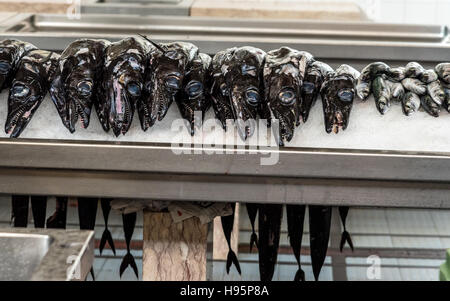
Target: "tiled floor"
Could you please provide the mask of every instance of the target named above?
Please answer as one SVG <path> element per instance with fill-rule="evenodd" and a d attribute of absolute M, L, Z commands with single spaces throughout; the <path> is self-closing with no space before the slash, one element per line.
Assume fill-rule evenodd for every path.
<path fill-rule="evenodd" d="M 333 280 L 333 269 L 340 269 L 348 280 L 368 280 L 368 269 L 374 262 L 368 262 L 367 256 L 371 254 L 381 254 L 380 274 L 381 280 L 438 280 L 438 272 L 439 266 L 443 261 L 445 248 L 450 248 L 450 210 L 434 210 L 351 208 L 346 225 L 352 236 L 356 248 L 354 253 L 348 253 L 345 259 L 345 266 L 337 266 L 339 254 L 328 257 L 320 275 L 320 280 Z M 96 280 L 137 280 L 132 270 L 128 268 L 119 278 L 119 266 L 125 250 L 118 250 L 115 257 L 110 249 L 105 249 L 101 256 L 96 249 L 96 258 L 94 262 L 94 268 Z M 228 276 L 225 271 L 225 262 L 216 260 L 213 264 L 213 280 L 259 280 L 258 255 L 240 252 L 239 258 L 243 275 L 239 275 L 233 266 Z M 278 264 L 275 271 L 274 280 L 292 280 L 298 267 L 292 254 L 280 254 L 278 258 Z M 123 240 L 123 235 L 121 215 L 111 211 L 109 225 L 113 238 L 117 240 Z M 9 227 L 10 211 L 10 200 L 6 197 L 0 197 L 0 227 Z M 245 208 L 243 206 L 240 216 L 240 242 L 245 244 L 249 241 L 250 227 Z M 313 280 L 312 270 L 309 255 L 301 255 L 302 267 L 305 272 L 307 280 Z M 68 228 L 78 228 L 78 215 L 76 207 L 69 207 L 68 220 Z M 142 250 L 132 250 L 139 270 L 139 279 L 142 279 Z M 102 214 L 99 209 L 95 238 L 100 239 L 104 227 Z M 138 240 L 142 238 L 142 215 L 139 214 L 133 239 Z M 281 246 L 288 246 L 285 218 L 283 219 L 282 234 L 280 241 Z M 305 233 L 303 237 L 303 246 L 309 246 L 309 229 L 306 215 L 305 220 Z M 48 215 L 52 214 L 54 207 L 54 203 L 51 199 L 48 206 Z"/>

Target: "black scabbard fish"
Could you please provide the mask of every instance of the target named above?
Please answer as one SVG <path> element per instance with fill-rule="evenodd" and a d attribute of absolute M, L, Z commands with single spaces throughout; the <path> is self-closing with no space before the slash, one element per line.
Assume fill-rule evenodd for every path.
<path fill-rule="evenodd" d="M 136 212 L 126 214 L 122 214 L 124 234 L 125 234 L 125 239 L 127 248 L 127 252 L 122 261 L 120 267 L 120 278 L 123 273 L 128 266 L 131 266 L 137 278 L 138 278 L 138 271 L 136 263 L 134 258 L 130 251 L 130 244 L 131 240 L 134 230 L 136 222 L 137 214 Z"/>
<path fill-rule="evenodd" d="M 321 94 L 325 123 L 325 129 L 327 133 L 333 132 L 338 133 L 340 129 L 345 130 L 348 125 L 351 111 L 355 94 L 354 82 L 359 76 L 359 72 L 350 66 L 348 65 L 342 65 L 334 72 L 329 74 L 322 85 L 320 93 Z"/>
<path fill-rule="evenodd" d="M 56 53 L 44 50 L 29 50 L 21 59 L 17 67 L 17 70 L 12 81 L 8 99 L 8 112 L 5 127 L 5 132 L 13 138 L 18 138 L 30 121 L 36 111 L 39 107 L 48 91 L 49 86 L 52 78 L 55 73 L 58 61 L 59 55 Z"/>
<path fill-rule="evenodd" d="M 145 76 L 145 95 L 138 104 L 138 111 L 141 122 L 141 126 L 144 131 L 155 124 L 156 120 L 161 121 L 167 113 L 170 106 L 176 99 L 178 94 L 182 88 L 185 75 L 191 62 L 198 56 L 199 52 L 198 47 L 190 43 L 182 42 L 163 43 L 157 44 L 147 39 L 148 42 L 153 44 L 154 48 L 149 55 L 148 64 Z"/>
<path fill-rule="evenodd" d="M 47 228 L 65 229 L 66 227 L 67 213 L 67 208 L 68 198 L 66 197 L 57 197 L 56 200 L 56 206 L 54 214 L 47 219 L 46 224 Z"/>
<path fill-rule="evenodd" d="M 34 45 L 30 43 L 12 39 L 8 39 L 0 41 L 0 92 L 5 88 L 9 87 L 19 64 L 20 60 L 28 51 L 32 50 L 37 49 Z"/>
<path fill-rule="evenodd" d="M 103 215 L 105 224 L 105 228 L 102 235 L 99 246 L 99 249 L 101 255 L 106 244 L 107 241 L 114 255 L 116 254 L 114 242 L 111 233 L 108 228 L 108 224 L 109 214 L 111 210 L 111 206 L 110 205 L 111 199 L 101 199 L 100 201 Z"/>
<path fill-rule="evenodd" d="M 142 38 L 138 38 L 130 37 L 111 44 L 106 47 L 101 90 L 100 96 L 98 98 L 98 105 L 97 112 L 101 120 L 104 115 L 107 121 L 107 125 L 102 123 L 103 127 L 107 132 L 111 127 L 116 137 L 127 132 L 131 125 L 133 118 L 136 104 L 140 102 L 143 95 L 144 74 L 149 53 L 151 49 L 151 43 Z"/>
<path fill-rule="evenodd" d="M 211 99 L 209 95 L 208 86 L 207 82 L 209 69 L 211 62 L 211 56 L 200 52 L 192 61 L 189 66 L 189 68 L 185 75 L 180 93 L 177 94 L 176 100 L 181 116 L 188 122 L 188 129 L 193 136 L 195 132 L 195 128 L 199 129 L 204 118 L 206 112 L 211 105 Z M 195 112 L 202 115 L 199 120 L 196 116 Z"/>
<path fill-rule="evenodd" d="M 312 59 L 312 55 L 306 52 L 298 51 L 288 47 L 283 47 L 268 52 L 265 59 L 263 75 L 264 81 L 264 95 L 272 116 L 271 120 L 278 120 L 278 131 L 275 135 L 280 146 L 283 146 L 285 140 L 289 142 L 293 138 L 295 126 L 299 123 L 301 103 L 301 89 L 307 66 Z"/>
<path fill-rule="evenodd" d="M 229 250 L 227 256 L 226 269 L 228 275 L 232 264 L 234 264 L 239 274 L 241 274 L 241 271 L 239 262 L 237 257 L 235 253 L 232 249 L 231 246 L 231 234 L 233 229 L 235 212 L 235 203 L 231 203 L 232 209 L 232 214 L 227 216 L 221 216 L 221 220 L 223 232 L 227 242 Z"/>
<path fill-rule="evenodd" d="M 62 53 L 59 61 L 59 65 L 55 76 L 52 82 L 50 90 L 51 97 L 56 107 L 63 124 L 72 134 L 75 130 L 75 126 L 80 118 L 82 128 L 87 128 L 89 124 L 91 112 L 94 103 L 98 103 L 96 98 L 100 95 L 98 90 L 101 83 L 101 79 L 104 60 L 104 54 L 105 48 L 110 44 L 109 40 L 81 39 L 75 41 L 68 45 Z M 98 115 L 102 126 L 105 122 L 105 116 Z M 97 110 L 101 113 L 103 111 Z"/>
<path fill-rule="evenodd" d="M 343 226 L 343 230 L 340 243 L 340 249 L 341 253 L 346 242 L 347 242 L 353 252 L 354 248 L 353 243 L 350 234 L 347 230 L 346 225 L 346 220 L 350 207 L 346 206 L 340 206 L 339 209 L 338 207 L 341 220 Z"/>
<path fill-rule="evenodd" d="M 274 272 L 277 261 L 278 252 L 280 236 L 281 225 L 283 210 L 283 205 L 273 204 L 261 204 L 258 212 L 259 252 L 259 263 L 260 277 L 261 281 L 271 281 L 273 277 Z"/>
<path fill-rule="evenodd" d="M 209 92 L 212 104 L 216 117 L 220 122 L 224 130 L 227 130 L 227 120 L 234 120 L 233 112 L 229 98 L 229 93 L 230 89 L 227 84 L 225 76 L 229 71 L 230 65 L 230 61 L 237 48 L 233 47 L 216 53 L 212 60 L 210 67 L 209 74 L 210 81 Z"/>
<path fill-rule="evenodd" d="M 226 85 L 229 90 L 228 93 L 235 122 L 236 121 L 238 133 L 241 139 L 245 141 L 248 137 L 252 136 L 256 128 L 256 119 L 258 115 L 264 119 L 270 120 L 270 111 L 268 107 L 267 102 L 264 98 L 264 93 L 263 70 L 266 53 L 260 49 L 247 46 L 236 48 L 229 62 L 228 71 L 225 75 Z"/>
<path fill-rule="evenodd" d="M 246 205 L 246 209 L 249 217 L 252 229 L 252 233 L 250 239 L 250 252 L 251 254 L 252 250 L 254 244 L 258 249 L 258 240 L 257 235 L 255 231 L 255 223 L 259 205 L 258 204 L 248 203 Z"/>
<path fill-rule="evenodd" d="M 33 217 L 34 223 L 35 228 L 43 228 L 45 227 L 45 223 L 47 204 L 47 197 L 45 196 L 31 196 L 30 198 Z"/>
<path fill-rule="evenodd" d="M 310 110 L 314 105 L 320 93 L 320 89 L 324 79 L 329 73 L 333 72 L 333 69 L 328 65 L 324 63 L 319 61 L 315 61 L 311 59 L 311 61 L 308 65 L 301 89 L 301 97 L 300 114 L 304 123 L 308 120 Z"/>
<path fill-rule="evenodd" d="M 98 203 L 98 198 L 81 198 L 81 196 L 78 200 L 78 210 L 80 230 L 94 230 L 95 226 L 96 218 Z M 90 272 L 94 281 L 95 277 L 94 271 L 92 266 Z"/>
<path fill-rule="evenodd" d="M 29 200 L 29 196 L 27 195 L 13 195 L 11 196 L 12 204 L 12 212 L 11 221 L 13 226 L 16 227 L 27 227 L 28 222 Z"/>
<path fill-rule="evenodd" d="M 326 257 L 328 247 L 330 232 L 331 225 L 332 207 L 330 206 L 309 205 L 310 248 L 311 252 L 311 257 L 313 272 L 316 282 L 319 278 L 319 275 L 325 259 Z"/>
<path fill-rule="evenodd" d="M 301 267 L 301 262 L 300 258 L 301 248 L 303 233 L 304 221 L 306 205 L 286 205 L 287 223 L 289 240 L 295 257 L 298 264 L 298 270 L 295 275 L 294 281 L 305 281 L 305 274 Z"/>

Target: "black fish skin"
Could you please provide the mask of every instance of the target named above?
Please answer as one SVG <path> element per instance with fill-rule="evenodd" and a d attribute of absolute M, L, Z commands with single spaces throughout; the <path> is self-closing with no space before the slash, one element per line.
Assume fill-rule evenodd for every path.
<path fill-rule="evenodd" d="M 55 211 L 53 215 L 47 219 L 46 224 L 47 228 L 64 229 L 66 228 L 67 210 L 68 197 L 57 197 L 56 200 L 56 207 Z"/>
<path fill-rule="evenodd" d="M 106 40 L 84 39 L 79 39 L 68 45 L 62 53 L 59 62 L 56 74 L 51 84 L 50 93 L 52 100 L 56 107 L 63 124 L 72 134 L 75 130 L 75 126 L 79 119 L 81 119 L 81 127 L 87 128 L 90 121 L 90 116 L 93 104 L 95 103 L 101 124 L 104 126 L 106 117 L 102 115 L 97 99 L 99 92 L 99 85 L 101 82 L 102 71 L 104 60 L 104 52 L 106 48 L 110 43 Z"/>
<path fill-rule="evenodd" d="M 266 53 L 260 49 L 252 47 L 247 46 L 236 49 L 230 59 L 230 63 L 227 74 L 225 74 L 226 86 L 229 90 L 228 95 L 230 101 L 234 119 L 237 124 L 238 133 L 244 142 L 248 137 L 252 136 L 256 129 L 256 119 L 258 115 L 263 119 L 270 119 L 270 112 L 265 98 L 264 100 L 264 81 L 262 75 Z"/>
<path fill-rule="evenodd" d="M 346 220 L 350 207 L 346 206 L 341 206 L 338 208 L 341 220 L 344 230 L 341 237 L 340 246 L 340 252 L 344 251 L 343 250 L 343 248 L 346 242 L 348 243 L 352 251 L 354 250 L 353 242 L 352 242 L 350 234 L 347 230 L 346 227 Z"/>
<path fill-rule="evenodd" d="M 229 99 L 229 91 L 230 91 L 225 78 L 225 74 L 229 71 L 230 61 L 237 48 L 235 47 L 218 52 L 213 58 L 210 66 L 209 75 L 210 80 L 209 91 L 213 108 L 216 116 L 220 122 L 225 131 L 227 128 L 226 120 L 234 120 L 233 111 Z"/>
<path fill-rule="evenodd" d="M 11 216 L 12 223 L 14 227 L 27 227 L 28 221 L 29 200 L 29 196 L 27 195 L 12 195 L 12 218 Z"/>
<path fill-rule="evenodd" d="M 301 267 L 300 254 L 302 241 L 304 222 L 305 213 L 306 205 L 286 205 L 287 223 L 289 240 L 295 257 L 299 267 L 294 279 L 294 281 L 305 281 L 305 274 Z"/>
<path fill-rule="evenodd" d="M 260 204 L 258 215 L 259 249 L 259 263 L 260 277 L 261 281 L 270 281 L 272 280 L 277 260 L 278 251 L 280 236 L 281 224 L 283 212 L 283 205 L 267 204 Z"/>
<path fill-rule="evenodd" d="M 313 272 L 316 282 L 319 278 L 319 275 L 325 259 L 328 247 L 329 238 L 330 234 L 332 211 L 332 207 L 330 206 L 309 205 L 309 215 L 310 237 L 311 260 L 312 262 Z"/>
<path fill-rule="evenodd" d="M 162 43 L 157 45 L 150 53 L 147 68 L 145 74 L 144 96 L 138 104 L 138 110 L 141 121 L 141 126 L 144 131 L 155 124 L 156 120 L 161 121 L 165 116 L 170 106 L 175 99 L 182 88 L 185 75 L 188 67 L 194 59 L 199 53 L 198 47 L 190 43 L 182 42 L 175 42 L 171 43 Z"/>
<path fill-rule="evenodd" d="M 37 49 L 35 46 L 29 43 L 18 40 L 11 39 L 8 39 L 0 41 L 0 92 L 5 88 L 9 87 L 11 83 L 20 61 L 24 54 L 31 50 Z"/>
<path fill-rule="evenodd" d="M 47 205 L 47 197 L 45 196 L 32 196 L 30 197 L 31 201 L 31 205 L 34 223 L 35 228 L 44 228 L 45 226 L 46 211 Z"/>
<path fill-rule="evenodd" d="M 308 53 L 295 50 L 288 47 L 282 47 L 278 49 L 270 51 L 266 54 L 263 74 L 264 80 L 265 100 L 267 101 L 272 117 L 278 120 L 279 129 L 275 134 L 278 138 L 278 142 L 280 146 L 284 146 L 284 141 L 290 141 L 294 134 L 295 125 L 298 125 L 300 117 L 299 111 L 301 106 L 301 89 L 307 65 L 312 59 L 312 55 Z"/>
<path fill-rule="evenodd" d="M 258 211 L 259 204 L 248 203 L 246 205 L 246 209 L 249 217 L 252 229 L 252 233 L 250 239 L 250 252 L 251 254 L 252 250 L 254 244 L 258 249 L 258 240 L 257 235 L 255 231 L 255 222 Z"/>
<path fill-rule="evenodd" d="M 98 204 L 98 198 L 78 198 L 78 206 L 79 224 L 81 230 L 94 230 L 95 226 L 96 217 Z M 95 276 L 94 271 L 92 266 L 90 272 L 93 279 L 95 282 Z"/>
<path fill-rule="evenodd" d="M 136 222 L 137 215 L 134 211 L 134 213 L 124 214 L 122 214 L 124 234 L 125 234 L 125 239 L 127 247 L 127 252 L 123 259 L 122 260 L 120 267 L 120 277 L 121 277 L 123 273 L 128 266 L 131 266 L 137 278 L 139 278 L 138 275 L 138 270 L 133 256 L 130 251 L 130 244 L 131 240 L 134 230 Z"/>
<path fill-rule="evenodd" d="M 127 132 L 131 125 L 134 114 L 136 103 L 140 102 L 143 95 L 144 72 L 147 63 L 147 59 L 152 46 L 149 42 L 141 38 L 130 37 L 108 45 L 105 50 L 105 57 L 104 66 L 102 72 L 102 80 L 100 96 L 98 98 L 97 112 L 101 120 L 104 115 L 106 120 L 102 125 L 104 130 L 108 131 L 110 127 L 116 137 Z"/>
<path fill-rule="evenodd" d="M 338 69 L 344 70 L 343 66 L 350 68 L 350 66 L 343 65 L 337 69 L 335 73 L 329 74 L 325 79 L 320 91 L 322 100 L 325 124 L 325 129 L 327 133 L 333 132 L 338 133 L 339 129 L 345 130 L 348 125 L 351 111 L 355 94 L 354 84 L 355 78 L 353 74 L 338 71 Z M 357 71 L 352 68 L 352 71 L 358 72 Z"/>
<path fill-rule="evenodd" d="M 211 99 L 208 93 L 208 73 L 211 62 L 211 56 L 200 52 L 192 61 L 189 66 L 189 68 L 184 77 L 182 88 L 177 95 L 176 100 L 181 116 L 188 121 L 188 130 L 192 136 L 195 132 L 195 128 L 199 129 L 204 118 L 206 112 L 211 105 Z M 195 111 L 201 112 L 201 120 L 197 120 L 195 117 Z"/>
<path fill-rule="evenodd" d="M 56 70 L 59 55 L 53 52 L 42 50 L 31 50 L 22 57 L 17 67 L 17 70 L 12 81 L 8 99 L 8 112 L 5 127 L 5 132 L 13 138 L 18 138 L 28 124 L 47 93 L 50 82 Z"/>
<path fill-rule="evenodd" d="M 229 274 L 230 268 L 232 264 L 234 264 L 239 274 L 241 274 L 241 271 L 239 262 L 235 253 L 232 249 L 231 246 L 231 234 L 233 229 L 235 212 L 235 203 L 232 203 L 231 205 L 233 213 L 231 215 L 225 216 L 221 216 L 221 220 L 223 232 L 227 242 L 229 250 L 227 257 L 226 268 L 227 274 Z"/>
<path fill-rule="evenodd" d="M 106 244 L 107 241 L 114 255 L 116 255 L 115 247 L 113 239 L 111 233 L 108 228 L 108 224 L 109 214 L 111 210 L 111 206 L 110 205 L 111 199 L 101 199 L 100 201 L 105 223 L 105 228 L 100 241 L 99 248 L 99 249 L 101 255 Z"/>

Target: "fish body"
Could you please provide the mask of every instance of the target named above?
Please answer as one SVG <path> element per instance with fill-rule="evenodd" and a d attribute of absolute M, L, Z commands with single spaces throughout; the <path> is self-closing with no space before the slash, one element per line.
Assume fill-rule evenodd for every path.
<path fill-rule="evenodd" d="M 19 64 L 20 60 L 28 51 L 38 49 L 33 44 L 13 39 L 8 39 L 0 41 L 0 92 L 5 88 L 9 87 Z"/>
<path fill-rule="evenodd" d="M 388 79 L 392 81 L 398 82 L 402 81 L 405 77 L 405 68 L 403 67 L 395 67 L 393 68 L 389 68 L 389 70 L 385 73 Z"/>
<path fill-rule="evenodd" d="M 305 281 L 305 276 L 304 272 L 301 268 L 301 264 L 300 257 L 303 232 L 304 221 L 306 205 L 286 205 L 287 222 L 289 241 L 291 246 L 298 265 L 298 270 L 294 278 L 294 281 Z"/>
<path fill-rule="evenodd" d="M 47 219 L 46 223 L 46 227 L 48 228 L 65 229 L 66 227 L 67 212 L 67 208 L 68 198 L 66 197 L 57 197 L 56 200 L 56 206 L 54 214 Z"/>
<path fill-rule="evenodd" d="M 234 223 L 235 209 L 235 203 L 231 203 L 232 210 L 232 214 L 227 216 L 221 216 L 221 220 L 223 232 L 229 249 L 227 257 L 226 268 L 227 274 L 229 274 L 230 268 L 232 264 L 234 264 L 239 274 L 241 274 L 241 271 L 239 262 L 237 257 L 231 246 L 231 236 L 233 228 Z"/>
<path fill-rule="evenodd" d="M 273 50 L 267 53 L 264 65 L 263 73 L 264 83 L 264 94 L 272 116 L 279 122 L 279 126 L 278 133 L 274 133 L 278 136 L 279 146 L 284 145 L 284 141 L 290 141 L 293 137 L 295 126 L 298 125 L 300 116 L 299 111 L 301 107 L 301 89 L 307 66 L 312 57 L 309 53 L 298 51 L 288 47 L 282 47 L 276 50 Z"/>
<path fill-rule="evenodd" d="M 277 260 L 280 237 L 281 224 L 283 211 L 283 205 L 275 204 L 261 204 L 259 208 L 258 217 L 258 223 L 259 249 L 258 249 L 260 277 L 261 281 L 270 281 L 272 280 Z"/>
<path fill-rule="evenodd" d="M 141 121 L 141 125 L 144 131 L 149 127 L 153 126 L 156 120 L 161 121 L 165 116 L 172 102 L 176 100 L 177 94 L 182 90 L 184 78 L 189 66 L 194 59 L 198 57 L 199 53 L 198 47 L 190 43 L 179 42 L 154 44 L 155 48 L 149 53 L 148 65 L 145 76 L 145 95 L 138 105 L 138 110 Z"/>
<path fill-rule="evenodd" d="M 435 66 L 435 70 L 441 80 L 448 84 L 450 84 L 450 62 L 445 62 L 447 63 L 441 63 Z"/>
<path fill-rule="evenodd" d="M 256 218 L 258 211 L 258 204 L 248 203 L 247 202 L 246 207 L 247 211 L 251 225 L 252 229 L 252 232 L 250 240 L 250 254 L 252 251 L 253 245 L 256 245 L 257 249 L 258 247 L 258 240 L 257 235 L 255 231 L 255 224 Z"/>
<path fill-rule="evenodd" d="M 97 111 L 100 120 L 105 120 L 102 124 L 104 130 L 107 131 L 112 128 L 114 135 L 118 136 L 127 132 L 131 125 L 134 113 L 136 103 L 141 100 L 144 80 L 144 73 L 147 62 L 147 58 L 151 48 L 151 44 L 146 40 L 139 38 L 129 37 L 114 43 L 109 44 L 106 48 L 104 54 L 105 59 L 102 73 L 101 90 L 98 98 Z"/>
<path fill-rule="evenodd" d="M 401 82 L 405 89 L 414 93 L 418 95 L 422 95 L 426 94 L 427 90 L 427 88 L 425 84 L 421 81 L 419 79 L 413 78 L 406 78 Z"/>
<path fill-rule="evenodd" d="M 27 227 L 28 223 L 29 200 L 29 196 L 27 195 L 13 195 L 11 196 L 12 206 L 12 214 L 11 219 L 13 227 Z"/>
<path fill-rule="evenodd" d="M 410 78 L 417 78 L 421 77 L 422 73 L 426 71 L 425 70 L 419 63 L 415 62 L 409 62 L 405 67 L 405 77 Z"/>
<path fill-rule="evenodd" d="M 355 93 L 354 83 L 356 79 L 354 76 L 359 75 L 358 72 L 348 65 L 342 65 L 335 72 L 329 74 L 322 85 L 320 93 L 321 94 L 325 123 L 325 129 L 327 133 L 333 132 L 338 133 L 339 129 L 345 130 L 347 128 L 352 107 Z"/>
<path fill-rule="evenodd" d="M 440 109 L 440 105 L 435 102 L 430 95 L 426 94 L 421 96 L 420 95 L 421 106 L 428 114 L 434 117 L 439 117 Z"/>
<path fill-rule="evenodd" d="M 264 92 L 262 75 L 266 53 L 260 49 L 248 46 L 244 46 L 236 49 L 230 59 L 229 71 L 225 75 L 226 85 L 230 91 L 228 92 L 234 119 L 237 124 L 238 133 L 244 142 L 248 137 L 252 136 L 256 128 L 256 119 L 259 114 L 262 118 L 269 119 L 270 115 L 266 100 L 264 98 Z"/>
<path fill-rule="evenodd" d="M 443 89 L 445 94 L 445 98 L 444 103 L 443 105 L 448 112 L 450 112 L 450 87 L 446 88 L 448 87 L 443 86 Z"/>
<path fill-rule="evenodd" d="M 106 121 L 106 116 L 102 115 L 103 111 L 100 108 L 100 104 L 97 99 L 100 95 L 100 87 L 102 80 L 102 76 L 105 53 L 105 49 L 110 43 L 109 41 L 100 39 L 80 39 L 69 44 L 61 54 L 58 67 L 50 88 L 51 97 L 56 107 L 63 124 L 72 133 L 74 132 L 76 123 L 80 120 L 82 128 L 87 128 L 89 125 L 91 112 L 94 102 L 98 113 L 100 122 L 104 128 Z"/>
<path fill-rule="evenodd" d="M 341 253 L 346 242 L 347 242 L 352 251 L 354 250 L 353 242 L 349 233 L 347 230 L 346 225 L 346 221 L 348 213 L 350 208 L 347 206 L 341 206 L 338 208 L 343 228 L 344 228 L 341 236 L 340 247 L 340 251 Z"/>
<path fill-rule="evenodd" d="M 311 257 L 313 272 L 316 281 L 319 279 L 319 275 L 325 259 L 326 257 L 328 247 L 331 224 L 332 208 L 333 207 L 329 206 L 309 205 L 309 219 L 310 241 Z"/>
<path fill-rule="evenodd" d="M 127 252 L 122 261 L 120 267 L 120 278 L 123 273 L 128 266 L 130 265 L 138 279 L 138 271 L 136 263 L 134 258 L 130 250 L 130 245 L 136 222 L 137 216 L 137 212 L 126 214 L 122 214 L 123 226 L 125 236 L 125 240 L 127 248 Z"/>
<path fill-rule="evenodd" d="M 177 95 L 176 100 L 180 113 L 184 119 L 186 119 L 188 123 L 188 129 L 193 136 L 195 132 L 195 128 L 200 128 L 201 124 L 206 112 L 211 105 L 211 100 L 208 89 L 208 74 L 211 61 L 211 56 L 200 52 L 191 62 L 189 68 L 184 77 L 182 88 Z M 201 118 L 200 120 L 195 116 L 195 112 L 201 112 Z"/>
<path fill-rule="evenodd" d="M 59 55 L 51 51 L 33 49 L 27 52 L 21 59 L 19 63 L 10 88 L 8 99 L 8 112 L 5 127 L 5 132 L 14 138 L 19 137 L 28 124 L 47 93 L 52 78 L 55 73 L 58 61 Z"/>
<path fill-rule="evenodd" d="M 427 89 L 428 95 L 430 95 L 434 102 L 440 106 L 445 102 L 446 95 L 444 90 L 440 83 L 441 82 L 437 80 L 427 84 Z"/>
<path fill-rule="evenodd" d="M 409 116 L 415 112 L 420 108 L 421 100 L 420 102 L 420 97 L 416 94 L 412 92 L 406 92 L 402 100 L 402 107 L 403 113 L 407 116 Z"/>
<path fill-rule="evenodd" d="M 423 82 L 427 84 L 438 80 L 438 74 L 432 69 L 427 69 L 429 70 L 425 70 L 421 75 L 419 79 Z"/>
<path fill-rule="evenodd" d="M 390 88 L 386 80 L 381 76 L 375 78 L 372 82 L 372 89 L 376 105 L 377 108 L 380 113 L 381 114 L 385 114 L 388 110 L 390 106 L 390 102 L 391 96 Z"/>
<path fill-rule="evenodd" d="M 110 206 L 111 199 L 101 199 L 100 202 L 105 224 L 105 228 L 100 241 L 99 248 L 100 254 L 102 254 L 104 248 L 107 242 L 108 242 L 109 245 L 114 255 L 116 254 L 114 242 L 111 233 L 108 228 L 108 224 L 109 214 L 111 210 L 111 204 Z"/>
<path fill-rule="evenodd" d="M 371 92 L 372 86 L 372 80 L 381 75 L 386 74 L 390 72 L 390 67 L 386 63 L 382 62 L 373 62 L 364 67 L 361 72 L 357 80 L 356 87 L 355 86 L 357 96 L 362 100 L 366 100 L 372 91 Z"/>
<path fill-rule="evenodd" d="M 390 80 L 386 80 L 386 82 L 389 87 L 390 97 L 390 101 L 396 102 L 400 103 L 402 100 L 404 96 L 405 92 L 403 85 L 399 82 L 395 82 Z"/>
<path fill-rule="evenodd" d="M 47 197 L 45 196 L 31 196 L 30 198 L 33 217 L 34 223 L 35 228 L 43 228 L 45 227 L 45 223 L 47 204 Z"/>
<path fill-rule="evenodd" d="M 227 84 L 225 75 L 229 72 L 230 66 L 230 61 L 237 48 L 235 47 L 218 52 L 213 58 L 210 67 L 209 73 L 210 81 L 209 92 L 216 118 L 218 118 L 224 130 L 226 130 L 226 120 L 234 120 L 233 112 L 229 98 L 229 93 L 230 89 Z"/>

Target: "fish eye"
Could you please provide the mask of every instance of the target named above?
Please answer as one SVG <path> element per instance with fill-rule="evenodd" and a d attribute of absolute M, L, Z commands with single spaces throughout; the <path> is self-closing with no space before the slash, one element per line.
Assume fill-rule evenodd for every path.
<path fill-rule="evenodd" d="M 0 74 L 2 74 L 6 75 L 9 71 L 11 66 L 10 65 L 8 62 L 0 62 Z"/>
<path fill-rule="evenodd" d="M 88 96 L 91 94 L 92 90 L 92 82 L 88 81 L 82 81 L 77 85 L 77 89 L 79 93 L 80 94 L 84 96 Z"/>
<path fill-rule="evenodd" d="M 135 97 L 139 97 L 141 94 L 141 88 L 139 84 L 132 82 L 128 84 L 127 85 L 127 90 L 130 95 Z"/>
<path fill-rule="evenodd" d="M 220 86 L 220 90 L 223 96 L 227 96 L 229 95 L 227 87 L 225 83 L 222 83 Z"/>
<path fill-rule="evenodd" d="M 280 91 L 280 92 L 278 96 L 279 99 L 283 105 L 291 105 L 296 102 L 296 97 L 295 92 L 291 89 L 287 89 Z"/>
<path fill-rule="evenodd" d="M 343 89 L 338 92 L 338 96 L 341 101 L 348 102 L 352 101 L 354 97 L 354 94 L 352 90 L 348 89 Z"/>
<path fill-rule="evenodd" d="M 174 76 L 168 76 L 166 80 L 166 86 L 169 88 L 177 90 L 180 89 L 180 79 L 178 77 Z"/>
<path fill-rule="evenodd" d="M 30 89 L 27 87 L 23 85 L 14 85 L 16 86 L 12 87 L 12 95 L 19 98 L 27 96 L 30 92 Z"/>
<path fill-rule="evenodd" d="M 203 86 L 201 82 L 200 82 L 194 81 L 196 82 L 192 82 L 186 87 L 186 91 L 189 96 L 190 97 L 194 97 L 202 93 L 203 89 Z"/>
<path fill-rule="evenodd" d="M 312 94 L 315 88 L 315 85 L 313 83 L 309 82 L 304 82 L 302 88 L 303 92 L 307 94 Z"/>
<path fill-rule="evenodd" d="M 258 105 L 260 101 L 260 97 L 259 93 L 255 90 L 248 90 L 246 93 L 246 99 L 249 104 L 253 106 L 254 106 Z"/>

